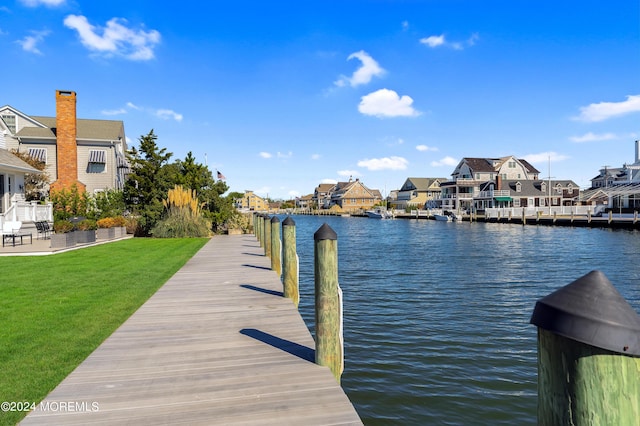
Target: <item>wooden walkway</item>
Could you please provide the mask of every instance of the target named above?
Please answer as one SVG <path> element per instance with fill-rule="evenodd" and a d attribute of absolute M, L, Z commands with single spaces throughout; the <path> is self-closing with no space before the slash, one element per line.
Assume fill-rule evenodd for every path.
<path fill-rule="evenodd" d="M 215 236 L 197 254 L 54 390 L 22 421 L 21 425 L 68 425 L 109 424 L 154 425 L 165 424 L 214 425 L 363 425 L 353 406 L 329 370 L 314 363 L 314 341 L 292 302 L 282 297 L 282 284 L 270 267 L 270 262 L 253 235 Z"/>

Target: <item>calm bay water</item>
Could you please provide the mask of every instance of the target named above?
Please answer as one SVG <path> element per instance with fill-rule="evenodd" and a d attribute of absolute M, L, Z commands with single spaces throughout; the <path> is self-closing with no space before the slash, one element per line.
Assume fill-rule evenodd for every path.
<path fill-rule="evenodd" d="M 536 301 L 593 270 L 601 270 L 636 311 L 640 311 L 640 233 L 629 231 L 481 223 L 449 223 L 426 220 L 377 220 L 362 218 L 294 216 L 300 265 L 300 311 L 312 333 L 314 328 L 313 233 L 326 221 L 338 234 L 339 280 L 344 296 L 345 370 L 342 377 L 342 386 L 366 425 L 523 425 L 536 423 L 537 377 L 536 327 L 528 323 Z"/>

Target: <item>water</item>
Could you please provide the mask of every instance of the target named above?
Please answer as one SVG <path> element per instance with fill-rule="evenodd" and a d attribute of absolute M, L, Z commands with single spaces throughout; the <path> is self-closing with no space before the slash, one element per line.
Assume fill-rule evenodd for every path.
<path fill-rule="evenodd" d="M 345 370 L 342 377 L 342 386 L 366 425 L 532 425 L 536 423 L 537 385 L 536 327 L 528 323 L 536 301 L 593 270 L 601 270 L 637 312 L 640 303 L 640 234 L 630 231 L 482 223 L 449 223 L 424 220 L 377 220 L 362 218 L 294 216 L 300 265 L 300 311 L 312 333 L 314 328 L 313 234 L 325 221 L 338 233 L 339 281 L 344 293 Z"/>

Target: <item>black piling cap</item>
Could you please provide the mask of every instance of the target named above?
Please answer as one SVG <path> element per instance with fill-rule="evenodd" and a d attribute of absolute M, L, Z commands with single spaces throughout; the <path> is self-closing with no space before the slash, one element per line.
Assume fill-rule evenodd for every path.
<path fill-rule="evenodd" d="M 295 222 L 289 215 L 282 223 L 283 226 L 295 226 Z"/>
<path fill-rule="evenodd" d="M 619 293 L 602 272 L 595 270 L 537 301 L 530 322 L 539 327 L 570 339 L 603 349 L 623 354 L 640 356 L 640 317 L 637 313 Z"/>
<path fill-rule="evenodd" d="M 279 223 L 280 221 L 278 217 L 277 216 L 273 216 L 270 221 L 272 223 Z"/>
<path fill-rule="evenodd" d="M 337 235 L 335 231 L 326 223 L 324 223 L 314 234 L 314 241 L 329 240 L 337 240 Z"/>

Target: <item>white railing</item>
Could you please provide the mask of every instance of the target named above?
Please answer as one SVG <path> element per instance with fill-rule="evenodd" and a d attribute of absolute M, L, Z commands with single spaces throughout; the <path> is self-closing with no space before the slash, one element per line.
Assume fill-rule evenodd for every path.
<path fill-rule="evenodd" d="M 489 208 L 485 209 L 485 218 L 506 218 L 511 217 L 513 218 L 522 217 L 524 209 L 524 213 L 525 217 L 532 217 L 537 216 L 539 210 L 541 215 L 563 215 L 586 216 L 590 213 L 592 215 L 596 213 L 594 206 L 553 206 L 550 208 L 547 206 L 541 206 L 539 207 L 521 207 Z"/>
<path fill-rule="evenodd" d="M 40 204 L 36 201 L 27 202 L 25 201 L 14 201 L 5 213 L 0 213 L 0 225 L 4 224 L 5 221 L 16 221 L 27 222 L 46 221 L 53 222 L 53 208 L 51 203 Z"/>
<path fill-rule="evenodd" d="M 494 190 L 492 191 L 480 191 L 477 196 L 477 198 L 491 198 L 500 196 L 503 197 L 512 195 L 510 190 Z"/>

